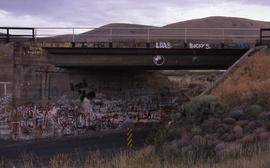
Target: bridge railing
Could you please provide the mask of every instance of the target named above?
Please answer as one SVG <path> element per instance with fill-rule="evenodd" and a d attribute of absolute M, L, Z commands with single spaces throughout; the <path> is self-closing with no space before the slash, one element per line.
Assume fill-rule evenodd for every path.
<path fill-rule="evenodd" d="M 99 28 L 91 27 L 80 27 L 50 28 L 41 27 L 36 29 L 36 38 L 44 38 L 49 37 L 54 38 L 65 39 L 74 42 L 84 40 L 104 40 L 111 41 L 115 39 L 140 39 L 149 42 L 152 40 L 161 39 L 182 39 L 186 42 L 190 39 L 217 39 L 225 41 L 227 39 L 254 39 L 258 40 L 260 35 L 260 29 L 250 28 L 164 28 L 148 27 L 144 28 L 140 27 L 103 27 Z"/>
<path fill-rule="evenodd" d="M 35 40 L 35 28 L 25 27 L 0 27 L 0 40 L 5 40 L 7 42 L 15 40 L 27 40 L 25 39 Z"/>
<path fill-rule="evenodd" d="M 125 40 L 138 40 L 146 42 L 153 42 L 163 40 L 181 40 L 186 43 L 191 40 L 217 40 L 220 42 L 224 43 L 227 41 L 240 41 L 259 42 L 260 36 L 260 29 L 252 28 L 184 28 L 152 27 L 98 27 L 100 28 L 92 27 L 38 27 L 34 28 L 4 27 L 0 28 L 0 39 L 6 39 L 6 41 L 10 41 L 11 39 L 24 38 L 29 38 L 34 40 L 45 41 L 49 40 L 54 41 L 77 42 L 109 42 Z M 22 34 L 16 34 L 15 32 L 11 32 L 11 30 L 20 31 Z"/>

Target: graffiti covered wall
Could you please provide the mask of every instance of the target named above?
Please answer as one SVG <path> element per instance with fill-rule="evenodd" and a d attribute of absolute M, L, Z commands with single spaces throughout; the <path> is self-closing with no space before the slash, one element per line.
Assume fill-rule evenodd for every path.
<path fill-rule="evenodd" d="M 121 129 L 129 125 L 143 124 L 159 122 L 162 112 L 168 107 L 177 106 L 174 102 L 174 91 L 170 89 L 170 85 L 166 76 L 161 74 L 156 71 L 124 70 L 112 70 L 68 69 L 58 68 L 50 64 L 44 55 L 44 51 L 40 48 L 49 44 L 29 43 L 23 43 L 21 44 L 14 44 L 14 54 L 12 55 L 14 62 L 10 64 L 12 68 L 12 82 L 11 93 L 13 98 L 3 99 L 3 101 L 7 101 L 3 107 L 8 110 L 3 110 L 3 116 L 6 116 L 7 122 L 6 127 L 10 129 L 10 133 L 9 137 L 15 139 L 28 139 L 75 134 L 87 133 L 87 132 L 111 129 Z"/>
<path fill-rule="evenodd" d="M 16 109 L 18 120 L 13 125 L 14 130 L 13 139 L 27 139 L 39 137 L 56 136 L 68 134 L 77 134 L 92 131 L 111 129 L 119 129 L 124 128 L 126 124 L 157 122 L 161 119 L 162 106 L 173 106 L 171 96 L 172 93 L 168 90 L 169 87 L 166 78 L 159 75 L 153 72 L 141 71 L 113 72 L 109 71 L 97 72 L 85 72 L 85 70 L 75 71 L 69 70 L 69 71 L 58 73 L 47 73 L 47 86 L 43 88 L 48 88 L 47 93 L 39 96 L 42 100 L 37 101 L 35 95 L 32 100 L 18 105 Z M 38 88 L 33 95 L 43 94 Z M 41 101 L 46 99 L 45 104 Z M 46 94 L 47 98 L 42 97 Z M 37 102 L 41 102 L 39 105 Z"/>
<path fill-rule="evenodd" d="M 0 139 L 6 138 L 19 139 L 29 139 L 51 137 L 66 135 L 74 135 L 92 133 L 97 131 L 110 130 L 120 130 L 130 126 L 141 126 L 145 127 L 153 123 L 159 123 L 164 113 L 178 110 L 181 103 L 189 100 L 191 95 L 195 95 L 201 91 L 204 87 L 193 81 L 179 81 L 179 76 L 178 72 L 167 72 L 140 70 L 130 70 L 112 69 L 108 70 L 80 68 L 58 68 L 53 65 L 47 60 L 45 51 L 41 47 L 71 47 L 71 43 L 61 43 L 57 44 L 51 43 L 25 42 L 11 44 L 0 47 L 0 65 L 4 68 L 0 73 Z M 160 42 L 156 45 L 161 48 L 171 47 L 169 43 Z M 190 94 L 185 93 L 190 89 Z M 12 50 L 8 53 L 4 50 Z"/>

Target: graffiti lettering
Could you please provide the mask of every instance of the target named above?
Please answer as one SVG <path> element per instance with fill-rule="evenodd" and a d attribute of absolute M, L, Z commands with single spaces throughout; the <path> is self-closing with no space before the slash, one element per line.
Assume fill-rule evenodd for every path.
<path fill-rule="evenodd" d="M 203 49 L 211 49 L 210 44 L 206 43 L 198 43 L 192 44 L 194 43 L 189 43 L 189 48 L 200 49 L 200 48 Z"/>
<path fill-rule="evenodd" d="M 80 96 L 80 100 L 83 101 L 85 97 L 86 98 L 91 99 L 96 97 L 96 95 L 94 91 L 94 89 L 90 88 L 86 81 L 87 80 L 83 80 L 83 81 L 76 84 L 70 83 L 70 87 L 71 91 L 76 91 L 78 92 Z"/>
<path fill-rule="evenodd" d="M 156 48 L 172 48 L 172 46 L 170 42 L 156 42 Z"/>

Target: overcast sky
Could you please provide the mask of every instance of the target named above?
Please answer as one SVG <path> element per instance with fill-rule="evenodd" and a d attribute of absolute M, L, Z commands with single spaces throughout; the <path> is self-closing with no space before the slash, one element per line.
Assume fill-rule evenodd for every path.
<path fill-rule="evenodd" d="M 270 0 L 0 0 L 0 14 L 1 26 L 30 26 L 41 27 L 70 26 L 99 26 L 110 23 L 116 22 L 120 22 L 162 26 L 171 23 L 190 19 L 206 17 L 207 16 L 226 16 L 241 17 L 266 21 L 270 21 Z"/>

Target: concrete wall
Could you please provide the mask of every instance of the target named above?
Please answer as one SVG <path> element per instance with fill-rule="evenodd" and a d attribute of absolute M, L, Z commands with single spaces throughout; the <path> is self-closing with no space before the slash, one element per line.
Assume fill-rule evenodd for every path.
<path fill-rule="evenodd" d="M 20 105 L 29 103 L 42 104 L 53 103 L 62 96 L 67 96 L 72 99 L 79 99 L 91 92 L 95 93 L 97 99 L 101 98 L 108 100 L 121 100 L 131 104 L 142 101 L 147 104 L 146 102 L 160 99 L 160 97 L 162 90 L 168 93 L 169 83 L 167 78 L 156 71 L 129 70 L 125 71 L 121 70 L 108 70 L 74 69 L 57 68 L 49 63 L 44 52 L 41 48 L 43 46 L 48 46 L 48 44 L 36 43 L 23 43 L 15 45 L 14 60 L 15 58 L 14 73 L 14 97 L 17 105 Z"/>
<path fill-rule="evenodd" d="M 0 43 L 0 68 L 1 66 L 0 75 L 0 97 L 3 97 L 8 94 L 11 94 L 12 90 L 12 81 L 13 67 L 13 63 L 12 65 L 13 60 L 12 58 L 14 49 L 13 48 L 13 44 Z"/>
<path fill-rule="evenodd" d="M 10 82 L 8 87 L 9 93 L 12 93 L 12 99 L 5 99 L 1 100 L 0 104 L 4 104 L 0 116 L 4 116 L 9 121 L 10 135 L 13 139 L 24 139 L 40 137 L 55 136 L 66 134 L 75 134 L 89 131 L 89 129 L 99 130 L 121 128 L 127 122 L 135 123 L 142 122 L 156 122 L 160 120 L 161 112 L 175 105 L 173 102 L 176 95 L 175 91 L 170 89 L 170 84 L 166 76 L 161 74 L 157 71 L 129 70 L 110 70 L 70 69 L 58 68 L 50 64 L 42 47 L 54 46 L 57 47 L 70 47 L 70 43 L 53 44 L 55 43 L 36 43 L 27 42 L 23 43 L 13 43 L 0 45 L 0 66 L 4 68 L 0 74 L 0 95 L 5 93 L 1 87 L 1 80 L 4 82 Z"/>

